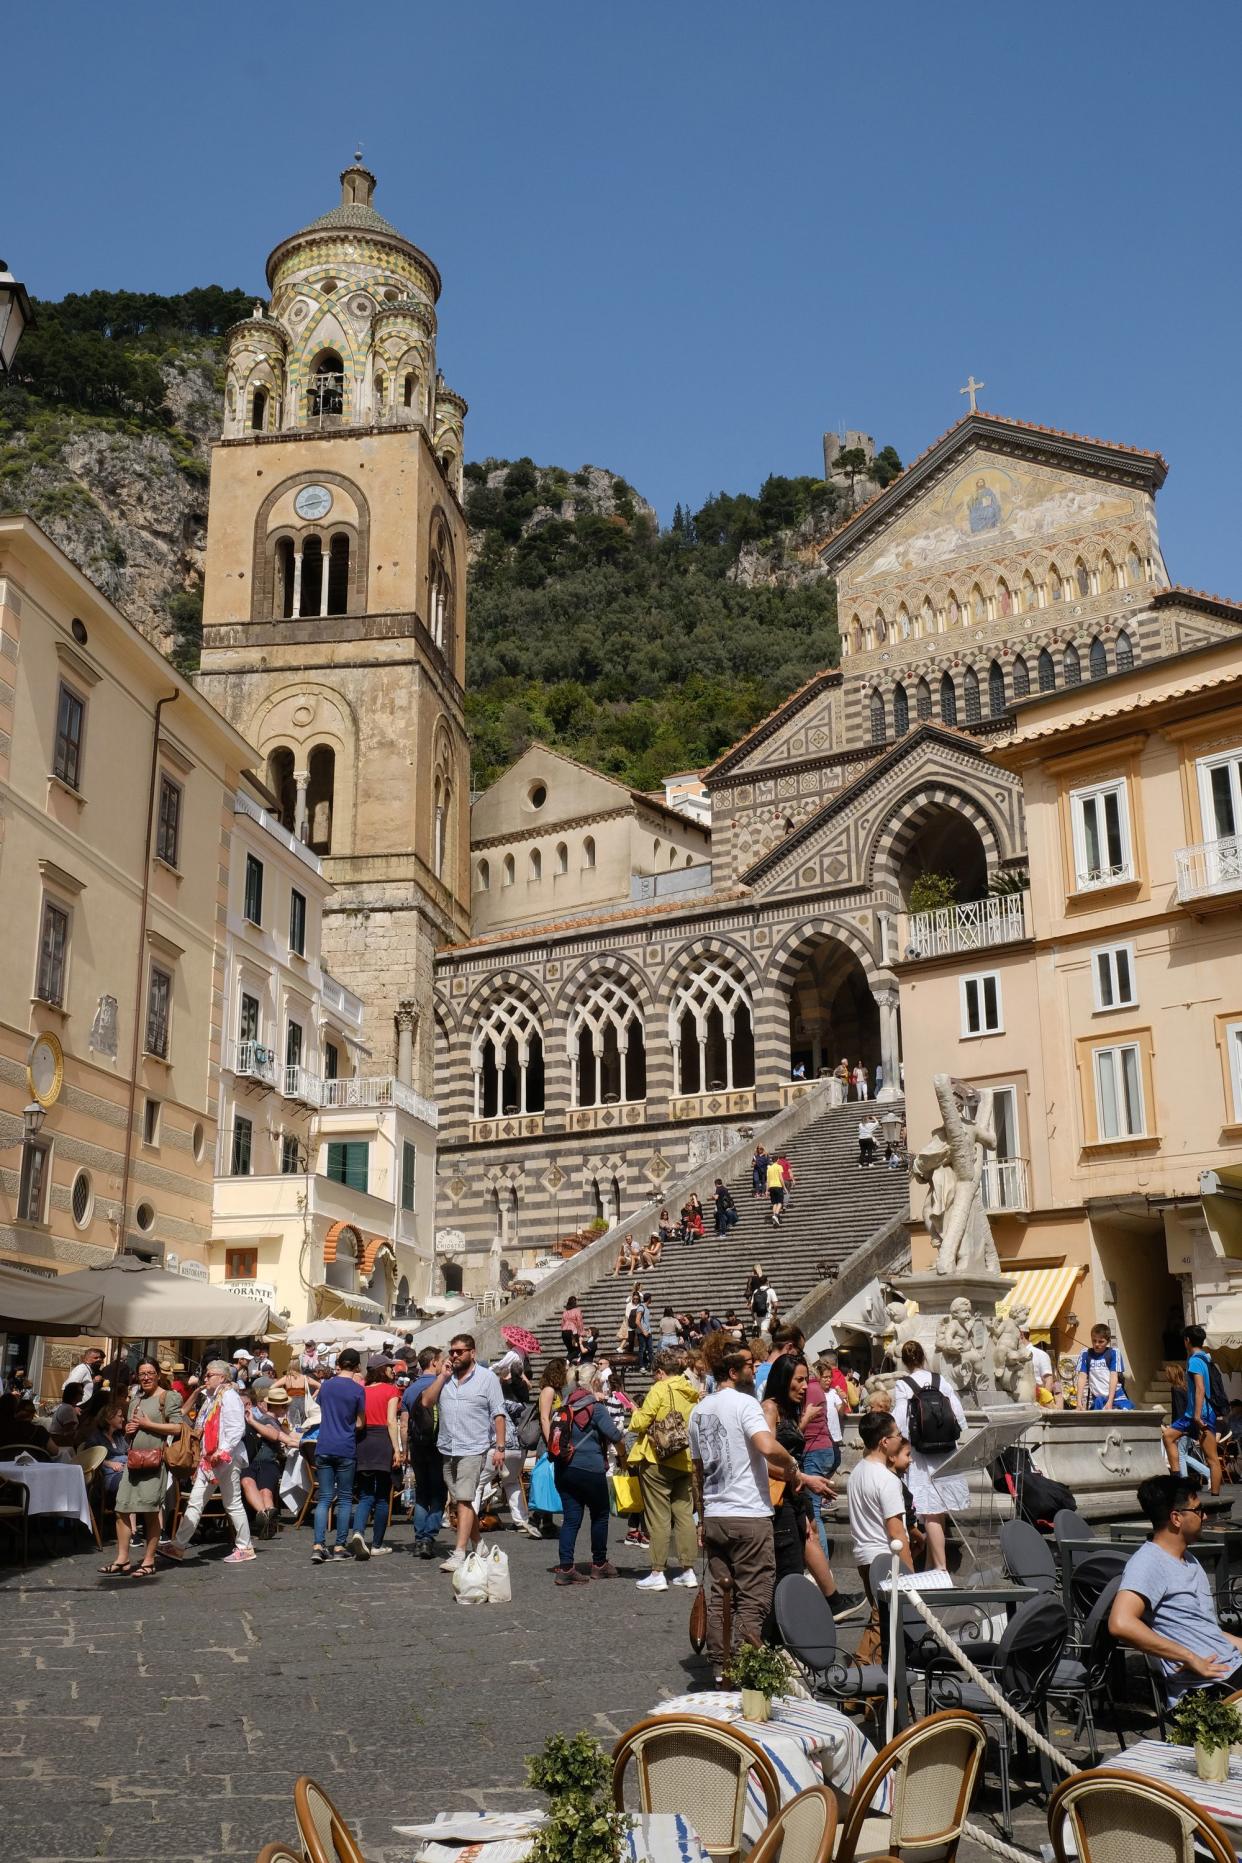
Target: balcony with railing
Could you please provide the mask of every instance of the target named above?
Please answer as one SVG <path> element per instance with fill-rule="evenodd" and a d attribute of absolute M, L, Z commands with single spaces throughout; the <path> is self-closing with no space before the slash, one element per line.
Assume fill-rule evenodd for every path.
<path fill-rule="evenodd" d="M 1030 1209 L 1027 1160 L 1021 1158 L 992 1159 L 984 1164 L 981 1188 L 984 1207 L 991 1212 L 1017 1211 L 1024 1212 Z"/>
<path fill-rule="evenodd" d="M 320 1081 L 322 1093 L 319 1104 L 325 1110 L 378 1109 L 396 1108 L 434 1128 L 438 1125 L 438 1108 L 394 1076 L 340 1078 Z"/>
<path fill-rule="evenodd" d="M 924 959 L 974 952 L 1029 938 L 1028 892 L 992 895 L 979 900 L 905 915 L 899 925 L 899 951 L 907 960 Z"/>
<path fill-rule="evenodd" d="M 1235 904 L 1242 889 L 1242 837 L 1230 836 L 1178 850 L 1175 854 L 1177 896 L 1180 903 L 1209 909 L 1214 903 L 1223 906 Z"/>
<path fill-rule="evenodd" d="M 234 813 L 243 815 L 254 821 L 283 846 L 316 873 L 322 873 L 322 863 L 310 848 L 284 827 L 279 818 L 263 808 L 244 792 L 239 791 L 234 794 Z"/>
<path fill-rule="evenodd" d="M 275 1052 L 256 1040 L 231 1041 L 226 1044 L 225 1066 L 237 1077 L 252 1080 L 270 1087 L 277 1086 L 277 1062 Z"/>
<path fill-rule="evenodd" d="M 299 1065 L 286 1065 L 282 1071 L 281 1090 L 284 1097 L 311 1106 L 321 1105 L 323 1083 L 320 1078 Z"/>

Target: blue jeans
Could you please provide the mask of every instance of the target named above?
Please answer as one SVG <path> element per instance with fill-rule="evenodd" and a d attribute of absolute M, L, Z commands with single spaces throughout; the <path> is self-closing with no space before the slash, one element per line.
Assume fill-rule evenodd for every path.
<path fill-rule="evenodd" d="M 653 1365 L 653 1344 L 651 1334 L 638 1330 L 636 1336 L 637 1369 L 642 1370 L 651 1370 Z"/>
<path fill-rule="evenodd" d="M 556 1485 L 562 1501 L 562 1524 L 559 1537 L 559 1563 L 562 1568 L 573 1566 L 577 1538 L 585 1512 L 590 1514 L 591 1561 L 597 1565 L 606 1563 L 608 1550 L 609 1498 L 607 1479 L 602 1470 L 575 1470 L 572 1465 L 556 1470 Z"/>
<path fill-rule="evenodd" d="M 376 1471 L 364 1470 L 357 1473 L 358 1496 L 354 1509 L 352 1530 L 364 1534 L 374 1511 L 373 1547 L 383 1544 L 389 1520 L 392 1479 L 391 1470 Z"/>
<path fill-rule="evenodd" d="M 840 1448 L 836 1444 L 808 1451 L 804 1459 L 804 1471 L 809 1474 L 831 1477 L 840 1463 Z M 828 1552 L 828 1540 L 822 1511 L 825 1505 L 819 1496 L 813 1494 L 809 1497 L 817 1531 L 826 1556 Z"/>
<path fill-rule="evenodd" d="M 336 1545 L 344 1547 L 350 1531 L 356 1468 L 356 1458 L 318 1452 L 316 1459 L 318 1493 L 315 1514 L 315 1544 L 325 1545 L 330 1510 L 334 1499 L 336 1503 Z"/>
<path fill-rule="evenodd" d="M 411 1456 L 415 1487 L 414 1523 L 416 1543 L 429 1543 L 435 1540 L 442 1526 L 447 1497 L 441 1459 L 433 1447 L 430 1454 L 419 1452 Z"/>

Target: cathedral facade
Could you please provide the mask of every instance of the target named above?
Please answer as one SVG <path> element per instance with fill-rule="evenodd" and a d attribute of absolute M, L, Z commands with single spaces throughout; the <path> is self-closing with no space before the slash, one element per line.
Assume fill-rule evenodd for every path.
<path fill-rule="evenodd" d="M 323 961 L 366 1004 L 365 1042 L 377 1071 L 391 1071 L 430 1099 L 433 1055 L 428 1025 L 434 948 L 468 932 L 468 747 L 464 724 L 465 523 L 461 507 L 464 401 L 446 386 L 436 368 L 438 270 L 373 205 L 375 178 L 358 160 L 341 175 L 341 203 L 276 246 L 266 265 L 271 298 L 229 333 L 221 441 L 213 449 L 200 688 L 257 749 L 283 824 L 322 857 L 334 890 L 323 919 Z"/>
<path fill-rule="evenodd" d="M 602 798 L 575 798 L 554 752 L 527 751 L 519 785 L 502 778 L 482 801 L 487 831 L 470 850 L 473 934 L 436 958 L 436 1090 L 441 1120 L 436 1223 L 455 1279 L 474 1290 L 592 1218 L 619 1220 L 840 1062 L 862 1063 L 885 1099 L 901 1094 L 900 992 L 894 968 L 944 929 L 910 907 L 921 875 L 950 880 L 964 918 L 990 939 L 1024 938 L 1025 835 L 1019 781 L 989 755 L 1028 695 L 1123 674 L 1137 663 L 1236 633 L 1236 616 L 1168 583 L 1154 505 L 1167 468 L 1158 455 L 972 411 L 827 541 L 820 555 L 837 584 L 842 663 L 812 679 L 706 772 L 712 815 L 710 858 L 670 850 L 657 822 L 628 838 L 629 864 L 601 898 L 596 853 Z M 498 898 L 495 850 L 533 836 L 530 796 L 562 796 L 546 830 L 559 885 L 506 865 Z M 591 890 L 575 886 L 589 840 Z"/>

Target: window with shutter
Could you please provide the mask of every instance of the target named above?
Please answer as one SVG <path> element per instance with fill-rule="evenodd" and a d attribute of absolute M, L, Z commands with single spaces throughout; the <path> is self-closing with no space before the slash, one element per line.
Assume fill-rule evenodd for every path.
<path fill-rule="evenodd" d="M 367 1193 L 369 1186 L 369 1141 L 333 1141 L 328 1144 L 327 1173 L 328 1178 L 360 1192 Z"/>
<path fill-rule="evenodd" d="M 415 1192 L 416 1150 L 414 1144 L 404 1140 L 402 1158 L 402 1179 L 401 1206 L 404 1211 L 412 1212 L 415 1207 Z"/>

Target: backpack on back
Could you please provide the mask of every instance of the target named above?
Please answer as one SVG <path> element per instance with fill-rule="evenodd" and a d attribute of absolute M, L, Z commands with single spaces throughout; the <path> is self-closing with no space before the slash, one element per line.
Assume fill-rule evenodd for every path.
<path fill-rule="evenodd" d="M 901 1380 L 909 1387 L 908 1435 L 912 1447 L 923 1453 L 944 1453 L 956 1447 L 962 1431 L 938 1374 L 932 1373 L 930 1386 L 921 1386 L 912 1377 Z"/>
<path fill-rule="evenodd" d="M 1227 1417 L 1230 1402 L 1225 1386 L 1223 1376 L 1213 1357 L 1208 1359 L 1208 1387 L 1207 1396 L 1219 1422 Z"/>
<path fill-rule="evenodd" d="M 769 1304 L 769 1290 L 767 1285 L 760 1285 L 754 1291 L 751 1301 L 752 1312 L 756 1318 L 761 1319 L 767 1315 Z"/>
<path fill-rule="evenodd" d="M 548 1451 L 551 1461 L 563 1467 L 569 1466 L 574 1454 L 573 1432 L 575 1424 L 580 1430 L 588 1429 L 595 1407 L 595 1400 L 588 1392 L 576 1391 L 573 1396 L 553 1409 L 550 1418 L 548 1436 Z"/>
<path fill-rule="evenodd" d="M 424 1449 L 434 1443 L 438 1432 L 438 1406 L 427 1406 L 422 1403 L 420 1399 L 408 1408 L 407 1443 Z"/>

